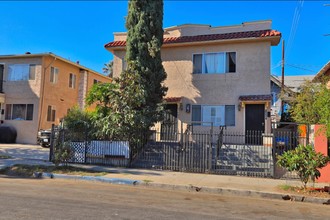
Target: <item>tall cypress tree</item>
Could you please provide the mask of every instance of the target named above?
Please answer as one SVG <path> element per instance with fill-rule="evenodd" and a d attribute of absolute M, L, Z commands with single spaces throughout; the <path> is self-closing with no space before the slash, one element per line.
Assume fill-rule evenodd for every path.
<path fill-rule="evenodd" d="M 138 107 L 143 113 L 143 120 L 145 124 L 143 127 L 149 127 L 159 120 L 161 105 L 163 98 L 166 93 L 167 88 L 161 84 L 166 78 L 166 74 L 162 65 L 161 54 L 160 50 L 163 42 L 163 0 L 129 0 L 128 14 L 126 22 L 127 33 L 126 50 L 127 71 L 124 71 L 121 76 L 126 83 L 126 86 L 130 87 L 130 84 L 138 85 L 144 92 L 144 104 Z M 124 79 L 127 78 L 138 80 L 138 81 L 129 83 Z M 128 77 L 127 74 L 136 74 L 136 77 Z"/>
<path fill-rule="evenodd" d="M 163 4 L 162 0 L 129 0 L 129 10 L 126 23 L 128 31 L 126 53 L 127 69 L 122 72 L 119 78 L 114 78 L 112 82 L 108 84 L 96 84 L 89 94 L 87 100 L 88 104 L 96 103 L 96 114 L 93 115 L 93 122 L 99 132 L 98 137 L 121 140 L 127 140 L 130 142 L 131 158 L 145 142 L 146 136 L 140 134 L 147 134 L 150 127 L 154 125 L 163 115 L 162 101 L 167 89 L 162 83 L 166 78 L 166 74 L 162 65 L 160 48 L 163 42 L 163 31 L 162 27 L 163 11 Z"/>

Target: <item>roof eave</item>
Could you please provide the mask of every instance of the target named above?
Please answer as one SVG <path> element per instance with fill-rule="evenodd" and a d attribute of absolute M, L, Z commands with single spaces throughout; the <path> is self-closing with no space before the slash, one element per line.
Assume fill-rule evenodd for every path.
<path fill-rule="evenodd" d="M 261 37 L 248 38 L 230 39 L 212 40 L 211 42 L 210 40 L 206 41 L 200 41 L 172 43 L 166 43 L 161 46 L 165 48 L 170 47 L 185 46 L 190 45 L 194 45 L 213 44 L 223 43 L 242 42 L 261 41 L 270 41 L 272 46 L 276 46 L 280 42 L 281 36 L 279 35 L 280 36 Z M 125 50 L 125 46 L 107 47 L 106 45 L 105 47 L 108 51 L 113 52 L 117 50 Z"/>
<path fill-rule="evenodd" d="M 273 46 L 278 44 L 280 40 L 281 36 L 273 36 L 271 37 L 262 37 L 246 38 L 230 39 L 226 39 L 207 41 L 199 41 L 189 42 L 175 43 L 171 43 L 163 44 L 163 47 L 184 46 L 189 45 L 210 44 L 213 44 L 224 43 L 224 44 L 237 42 L 239 43 L 246 42 L 265 41 L 271 41 L 271 45 Z"/>
<path fill-rule="evenodd" d="M 320 80 L 323 76 L 330 68 L 330 61 L 325 65 L 324 65 L 322 69 L 316 74 L 312 81 L 315 81 L 313 82 Z"/>
<path fill-rule="evenodd" d="M 5 59 L 22 58 L 26 58 L 43 57 L 50 56 L 62 61 L 70 64 L 79 68 L 79 69 L 83 69 L 101 76 L 108 78 L 108 77 L 96 71 L 81 65 L 66 59 L 57 55 L 53 53 L 49 52 L 50 53 L 27 54 L 15 55 L 0 55 L 0 59 Z"/>

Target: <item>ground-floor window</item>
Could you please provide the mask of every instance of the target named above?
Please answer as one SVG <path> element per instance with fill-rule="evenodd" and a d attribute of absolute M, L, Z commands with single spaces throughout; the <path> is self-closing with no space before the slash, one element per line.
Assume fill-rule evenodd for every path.
<path fill-rule="evenodd" d="M 47 121 L 54 122 L 56 117 L 56 110 L 54 106 L 48 106 L 47 111 Z"/>
<path fill-rule="evenodd" d="M 33 111 L 34 105 L 32 104 L 7 104 L 6 107 L 5 119 L 8 120 L 33 120 Z"/>
<path fill-rule="evenodd" d="M 214 126 L 235 126 L 235 105 L 193 105 L 192 108 L 192 123 L 193 121 L 195 126 L 196 125 L 210 126 L 212 121 Z"/>

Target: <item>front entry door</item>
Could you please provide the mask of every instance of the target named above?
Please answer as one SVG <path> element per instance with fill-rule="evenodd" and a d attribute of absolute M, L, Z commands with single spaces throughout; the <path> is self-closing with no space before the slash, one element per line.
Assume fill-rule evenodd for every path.
<path fill-rule="evenodd" d="M 264 132 L 265 126 L 265 108 L 264 104 L 248 104 L 246 105 L 245 106 L 245 125 L 246 143 L 249 144 L 254 144 L 261 145 L 262 143 L 262 133 Z"/>

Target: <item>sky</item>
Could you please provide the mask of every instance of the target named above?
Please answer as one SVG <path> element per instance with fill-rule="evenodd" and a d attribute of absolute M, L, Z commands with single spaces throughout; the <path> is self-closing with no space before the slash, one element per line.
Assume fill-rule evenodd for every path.
<path fill-rule="evenodd" d="M 113 32 L 125 32 L 125 17 L 127 13 L 128 1 L 0 1 L 0 55 L 19 54 L 24 54 L 25 52 L 38 53 L 50 52 L 75 62 L 79 61 L 81 65 L 102 73 L 103 65 L 113 59 L 112 54 L 103 48 L 106 43 L 113 41 Z M 184 1 L 164 0 L 163 28 L 184 24 L 207 24 L 213 26 L 239 25 L 244 22 L 263 20 L 272 20 L 272 29 L 280 31 L 285 42 L 285 75 L 315 75 L 330 59 L 330 1 L 222 1 Z M 282 42 L 277 46 L 271 48 L 271 73 L 275 75 L 281 75 Z"/>

